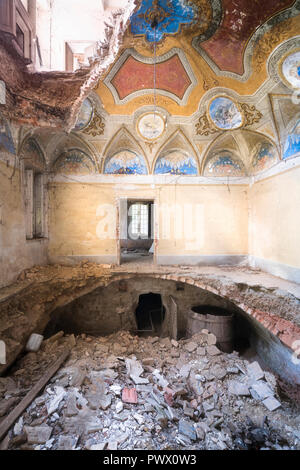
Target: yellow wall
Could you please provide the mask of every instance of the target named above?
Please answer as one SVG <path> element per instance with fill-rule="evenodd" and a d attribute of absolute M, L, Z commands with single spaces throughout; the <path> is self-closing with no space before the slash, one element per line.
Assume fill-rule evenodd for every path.
<path fill-rule="evenodd" d="M 23 197 L 21 190 L 20 172 L 0 161 L 0 287 L 8 284 L 15 279 L 22 270 L 30 267 L 36 264 L 43 264 L 47 261 L 46 250 L 47 240 L 39 241 L 35 240 L 31 241 L 26 241 L 25 219 L 25 213 Z"/>
<path fill-rule="evenodd" d="M 125 185 L 113 184 L 53 183 L 50 187 L 50 257 L 64 256 L 101 255 L 117 255 L 117 246 L 115 237 L 118 200 L 123 197 L 131 199 L 144 198 L 155 200 L 157 209 L 157 228 L 159 232 L 158 255 L 192 255 L 237 254 L 246 255 L 248 248 L 248 202 L 247 187 L 243 186 L 199 185 L 156 185 L 154 189 L 149 185 L 134 185 L 129 183 Z M 170 219 L 170 230 L 168 230 L 168 221 Z M 107 238 L 103 240 L 103 233 Z M 170 212 L 172 216 L 168 219 Z"/>
<path fill-rule="evenodd" d="M 256 257 L 300 268 L 300 167 L 286 171 L 286 172 L 256 183 L 249 190 L 249 202 L 250 206 L 249 229 L 249 254 Z"/>

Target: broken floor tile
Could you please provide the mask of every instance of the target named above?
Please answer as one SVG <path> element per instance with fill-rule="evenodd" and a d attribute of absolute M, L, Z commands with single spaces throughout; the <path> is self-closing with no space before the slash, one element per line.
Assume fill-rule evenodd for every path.
<path fill-rule="evenodd" d="M 130 388 L 132 389 L 126 388 L 124 388 L 122 392 L 122 401 L 125 403 L 137 404 L 137 392 L 135 388 Z"/>
<path fill-rule="evenodd" d="M 27 436 L 27 440 L 29 444 L 43 444 L 47 442 L 49 440 L 52 433 L 52 427 L 51 427 L 47 425 L 42 425 L 44 426 L 24 426 L 24 430 Z"/>
<path fill-rule="evenodd" d="M 269 397 L 262 401 L 262 402 L 266 407 L 269 411 L 273 411 L 281 407 L 281 403 L 275 398 L 273 397 Z"/>
<path fill-rule="evenodd" d="M 273 396 L 273 392 L 267 383 L 260 380 L 252 384 L 250 390 L 252 397 L 260 401 L 272 396 Z"/>
<path fill-rule="evenodd" d="M 64 388 L 60 386 L 54 386 L 54 393 L 48 402 L 46 406 L 48 415 L 50 415 L 55 412 L 58 408 L 60 403 L 64 398 L 66 394 L 66 392 Z"/>
<path fill-rule="evenodd" d="M 249 396 L 250 394 L 249 387 L 245 384 L 242 383 L 238 381 L 230 381 L 228 384 L 228 392 L 235 395 L 242 396 Z"/>
<path fill-rule="evenodd" d="M 136 385 L 139 384 L 145 384 L 149 383 L 149 379 L 140 377 L 140 376 L 144 371 L 144 370 L 140 362 L 135 359 L 126 358 L 125 361 L 126 366 L 128 375 L 129 375 Z"/>
<path fill-rule="evenodd" d="M 264 378 L 264 372 L 257 361 L 255 361 L 247 365 L 247 371 L 249 376 L 256 381 Z"/>
<path fill-rule="evenodd" d="M 179 422 L 178 432 L 186 436 L 190 439 L 195 441 L 197 438 L 196 430 L 195 429 L 192 423 L 188 422 L 187 420 L 181 419 Z"/>
<path fill-rule="evenodd" d="M 58 441 L 57 450 L 74 450 L 76 446 L 78 440 L 78 436 L 65 436 L 63 435 L 59 437 Z"/>
<path fill-rule="evenodd" d="M 106 442 L 101 442 L 103 443 L 93 444 L 88 447 L 88 450 L 95 451 L 104 450 L 107 446 L 108 443 Z"/>
<path fill-rule="evenodd" d="M 66 403 L 66 408 L 65 415 L 69 417 L 77 415 L 79 410 L 78 409 L 76 405 L 76 397 L 75 393 L 70 393 L 67 398 Z"/>
<path fill-rule="evenodd" d="M 118 414 L 122 412 L 123 410 L 123 403 L 122 401 L 118 401 L 116 404 L 115 410 L 116 408 L 116 413 L 118 413 Z"/>

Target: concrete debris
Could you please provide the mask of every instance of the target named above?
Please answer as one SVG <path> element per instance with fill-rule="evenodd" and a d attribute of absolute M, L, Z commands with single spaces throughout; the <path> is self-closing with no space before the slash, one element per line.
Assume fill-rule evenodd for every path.
<path fill-rule="evenodd" d="M 66 394 L 66 392 L 63 387 L 59 386 L 55 386 L 54 389 L 54 396 L 51 398 L 50 399 L 46 406 L 47 406 L 47 412 L 49 416 L 57 410 L 61 401 L 62 401 Z"/>
<path fill-rule="evenodd" d="M 275 398 L 272 396 L 271 396 L 262 401 L 264 405 L 265 405 L 268 410 L 273 411 L 281 407 L 281 403 Z"/>
<path fill-rule="evenodd" d="M 78 336 L 66 364 L 56 373 L 51 382 L 31 404 L 13 426 L 10 439 L 6 445 L 11 449 L 70 450 L 80 449 L 99 450 L 124 450 L 203 449 L 212 450 L 300 448 L 300 441 L 296 437 L 299 421 L 285 402 L 279 402 L 276 379 L 270 372 L 265 372 L 257 362 L 250 362 L 235 352 L 230 354 L 223 353 L 216 347 L 213 335 L 205 329 L 188 340 L 171 340 L 167 338 L 133 336 L 128 332 L 122 331 L 106 337 Z M 41 348 L 35 353 L 30 352 L 19 361 L 19 368 L 9 377 L 0 379 L 0 412 L 4 416 L 26 392 L 38 378 L 38 372 L 46 368 L 48 356 L 59 352 L 62 344 L 69 339 L 60 333 L 42 343 Z"/>
<path fill-rule="evenodd" d="M 229 393 L 240 396 L 248 396 L 250 395 L 249 388 L 247 385 L 238 381 L 234 381 L 234 380 L 230 382 L 229 381 L 228 388 Z"/>
<path fill-rule="evenodd" d="M 197 349 L 198 345 L 197 343 L 191 341 L 186 344 L 185 343 L 184 349 L 191 353 L 192 352 L 196 349 Z"/>
<path fill-rule="evenodd" d="M 44 425 L 42 426 L 25 426 L 24 429 L 27 436 L 27 440 L 29 444 L 42 444 L 46 443 L 49 439 L 52 433 L 52 427 L 46 426 L 48 425 Z"/>
<path fill-rule="evenodd" d="M 250 389 L 251 394 L 255 399 L 259 400 L 263 400 L 265 399 L 273 396 L 273 392 L 269 386 L 264 382 L 260 380 L 261 381 L 258 381 L 253 384 L 252 385 Z"/>
<path fill-rule="evenodd" d="M 207 353 L 211 356 L 215 356 L 221 354 L 221 352 L 215 345 L 211 345 L 206 348 Z"/>
<path fill-rule="evenodd" d="M 37 352 L 39 349 L 41 345 L 44 338 L 42 335 L 33 333 L 29 338 L 25 348 L 27 352 Z"/>
<path fill-rule="evenodd" d="M 179 433 L 180 433 L 186 436 L 190 439 L 192 440 L 196 440 L 197 438 L 197 434 L 193 424 L 183 419 L 182 418 L 179 422 L 179 426 L 178 429 Z"/>
<path fill-rule="evenodd" d="M 256 361 L 247 365 L 247 369 L 248 375 L 256 381 L 264 378 L 264 373 L 257 361 Z"/>
<path fill-rule="evenodd" d="M 130 376 L 136 385 L 139 384 L 145 384 L 149 383 L 149 380 L 145 378 L 141 378 L 140 376 L 144 371 L 144 370 L 140 362 L 136 360 L 136 358 L 131 359 L 127 358 L 125 361 L 128 375 Z"/>

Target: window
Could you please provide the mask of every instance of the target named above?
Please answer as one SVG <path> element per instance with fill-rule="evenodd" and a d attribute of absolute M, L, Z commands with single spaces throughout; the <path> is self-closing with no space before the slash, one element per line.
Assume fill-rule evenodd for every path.
<path fill-rule="evenodd" d="M 133 239 L 142 238 L 148 238 L 149 234 L 149 203 L 135 203 L 130 206 L 129 210 L 129 214 L 130 220 L 128 231 L 129 237 Z"/>
<path fill-rule="evenodd" d="M 26 169 L 25 172 L 25 189 L 26 195 L 25 199 L 26 211 L 26 239 L 35 239 L 44 237 L 44 195 L 43 174 L 39 173 L 32 169 Z"/>

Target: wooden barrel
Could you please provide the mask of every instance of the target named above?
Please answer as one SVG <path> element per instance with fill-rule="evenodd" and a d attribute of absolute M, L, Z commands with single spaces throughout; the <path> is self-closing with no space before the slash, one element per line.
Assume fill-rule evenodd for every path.
<path fill-rule="evenodd" d="M 202 329 L 206 329 L 217 337 L 217 345 L 221 351 L 228 352 L 228 353 L 233 351 L 234 343 L 233 344 L 234 334 L 233 324 L 234 314 L 222 308 L 209 306 L 196 306 L 187 312 L 187 336 L 190 337 L 197 333 L 201 332 Z"/>

